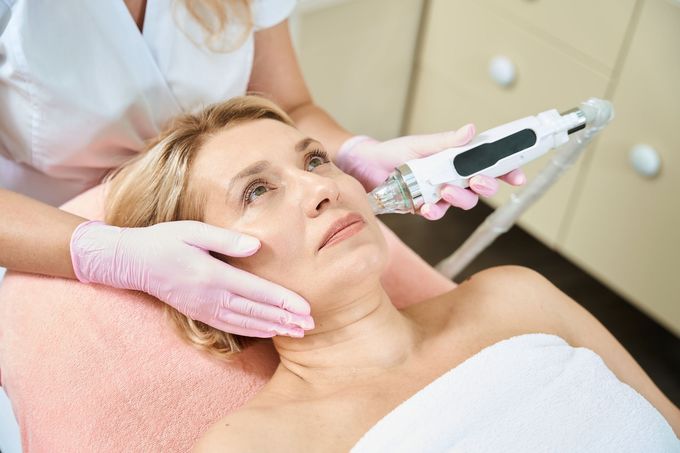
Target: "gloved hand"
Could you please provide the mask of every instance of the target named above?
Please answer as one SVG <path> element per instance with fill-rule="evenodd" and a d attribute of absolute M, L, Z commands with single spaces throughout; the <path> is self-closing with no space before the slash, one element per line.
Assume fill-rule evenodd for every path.
<path fill-rule="evenodd" d="M 358 179 L 368 192 L 384 181 L 396 167 L 411 159 L 424 157 L 448 148 L 467 144 L 475 134 L 475 128 L 471 123 L 455 131 L 423 135 L 416 135 L 401 137 L 383 142 L 378 141 L 367 136 L 355 136 L 346 141 L 339 150 L 336 159 L 336 163 L 340 169 Z M 478 174 L 469 180 L 470 188 L 466 189 L 451 185 L 444 185 L 441 190 L 442 200 L 434 204 L 424 204 L 418 213 L 430 220 L 440 219 L 451 205 L 467 210 L 475 206 L 480 195 L 487 197 L 493 196 L 498 190 L 497 179 Z M 497 178 L 513 185 L 521 185 L 527 181 L 522 169 L 517 169 Z"/>
<path fill-rule="evenodd" d="M 295 293 L 261 278 L 231 266 L 210 255 L 211 251 L 234 257 L 250 256 L 259 249 L 261 243 L 255 238 L 196 221 L 180 221 L 163 223 L 141 228 L 121 228 L 90 220 L 79 225 L 73 233 L 70 244 L 73 267 L 78 280 L 87 283 L 99 283 L 119 288 L 143 291 L 167 303 L 192 319 L 202 322 L 220 330 L 234 334 L 265 338 L 277 335 L 304 336 L 304 329 L 314 328 L 309 305 L 304 299 Z"/>

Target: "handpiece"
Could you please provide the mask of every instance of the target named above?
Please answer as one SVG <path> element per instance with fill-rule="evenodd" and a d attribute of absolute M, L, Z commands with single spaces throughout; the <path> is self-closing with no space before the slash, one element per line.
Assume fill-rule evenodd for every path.
<path fill-rule="evenodd" d="M 414 213 L 425 203 L 435 203 L 441 199 L 440 189 L 443 184 L 456 185 L 463 188 L 469 187 L 468 180 L 479 173 L 491 177 L 498 177 L 520 167 L 568 141 L 568 135 L 584 128 L 596 120 L 602 109 L 611 109 L 611 104 L 607 101 L 592 98 L 578 107 L 562 114 L 553 109 L 508 123 L 483 132 L 465 146 L 450 148 L 424 158 L 413 159 L 400 166 L 380 185 L 368 194 L 369 201 L 375 214 L 396 213 Z"/>

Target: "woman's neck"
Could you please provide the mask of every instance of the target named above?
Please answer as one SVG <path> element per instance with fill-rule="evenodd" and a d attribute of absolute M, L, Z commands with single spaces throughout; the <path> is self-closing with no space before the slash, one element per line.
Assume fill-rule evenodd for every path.
<path fill-rule="evenodd" d="M 345 299 L 340 303 L 331 304 L 329 308 L 315 310 L 313 314 L 316 327 L 302 338 L 274 337 L 274 344 L 281 358 L 280 372 L 289 372 L 306 383 L 320 388 L 335 387 L 340 384 L 377 376 L 403 364 L 410 358 L 423 337 L 415 323 L 396 309 L 381 286 L 377 284 L 364 291 L 356 291 L 358 295 Z M 312 304 L 318 307 L 324 304 Z"/>

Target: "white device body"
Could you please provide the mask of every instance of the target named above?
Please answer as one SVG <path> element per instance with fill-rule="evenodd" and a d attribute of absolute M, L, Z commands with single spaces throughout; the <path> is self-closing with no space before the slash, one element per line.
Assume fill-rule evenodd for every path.
<path fill-rule="evenodd" d="M 450 184 L 465 188 L 469 186 L 468 180 L 476 175 L 481 174 L 491 177 L 498 177 L 520 167 L 544 154 L 548 151 L 568 141 L 568 132 L 582 121 L 576 113 L 559 114 L 557 110 L 552 109 L 533 116 L 526 117 L 488 130 L 480 134 L 465 146 L 447 149 L 430 156 L 406 162 L 416 180 L 424 203 L 435 203 L 441 199 L 440 189 L 443 184 Z M 492 159 L 489 166 L 485 166 L 472 173 L 461 175 L 454 164 L 454 159 L 465 152 L 487 144 L 487 151 L 494 143 L 519 133 L 530 134 L 527 129 L 535 133 L 535 143 L 525 148 L 521 144 L 515 146 L 522 148 L 505 157 Z M 473 157 L 477 150 L 473 150 L 469 156 Z M 504 147 L 496 146 L 497 151 Z"/>

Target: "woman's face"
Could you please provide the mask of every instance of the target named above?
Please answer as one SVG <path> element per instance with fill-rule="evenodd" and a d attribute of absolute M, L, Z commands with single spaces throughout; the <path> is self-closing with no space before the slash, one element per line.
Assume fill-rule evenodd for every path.
<path fill-rule="evenodd" d="M 378 279 L 386 263 L 386 244 L 361 184 L 338 169 L 327 157 L 321 144 L 282 122 L 269 119 L 262 119 L 239 124 L 216 133 L 205 143 L 196 157 L 191 170 L 191 184 L 206 197 L 204 222 L 251 235 L 262 241 L 260 250 L 248 258 L 229 258 L 230 264 L 295 291 L 312 303 L 312 309 L 319 308 L 317 304 L 329 301 L 358 283 L 371 278 Z M 326 241 L 334 229 L 350 223 L 330 240 Z"/>

